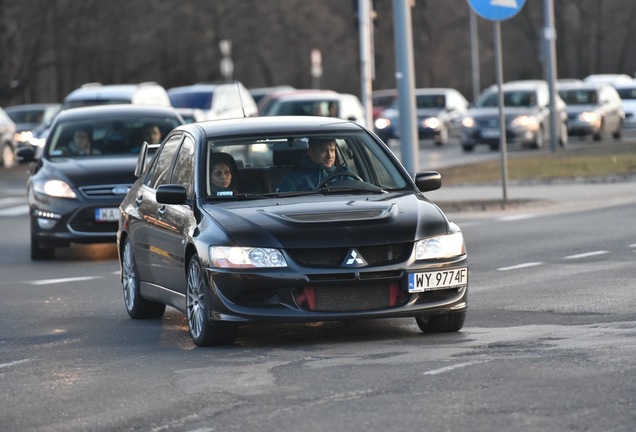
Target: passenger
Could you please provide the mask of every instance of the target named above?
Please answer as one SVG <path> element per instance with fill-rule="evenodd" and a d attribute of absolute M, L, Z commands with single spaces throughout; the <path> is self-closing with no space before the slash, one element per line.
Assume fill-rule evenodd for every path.
<path fill-rule="evenodd" d="M 281 181 L 276 192 L 300 191 L 313 190 L 317 189 L 321 182 L 329 175 L 337 172 L 336 161 L 336 140 L 332 138 L 310 138 L 309 140 L 307 152 L 303 157 L 299 168 L 286 176 Z"/>
<path fill-rule="evenodd" d="M 144 126 L 143 135 L 143 139 L 149 144 L 159 144 L 162 140 L 162 136 L 160 128 L 155 124 L 148 124 Z"/>
<path fill-rule="evenodd" d="M 226 153 L 219 152 L 212 155 L 210 163 L 210 182 L 211 190 L 213 195 L 223 191 L 230 191 L 234 193 L 238 193 L 238 167 L 233 157 Z"/>
<path fill-rule="evenodd" d="M 212 195 L 223 195 L 231 193 L 233 195 L 240 193 L 258 193 L 262 192 L 262 187 L 244 176 L 239 171 L 238 166 L 235 160 L 230 154 L 222 152 L 212 153 L 210 164 L 210 187 Z"/>
<path fill-rule="evenodd" d="M 91 132 L 90 128 L 83 128 L 77 130 L 74 134 L 73 139 L 67 146 L 65 153 L 72 155 L 91 155 L 91 139 L 90 141 Z"/>

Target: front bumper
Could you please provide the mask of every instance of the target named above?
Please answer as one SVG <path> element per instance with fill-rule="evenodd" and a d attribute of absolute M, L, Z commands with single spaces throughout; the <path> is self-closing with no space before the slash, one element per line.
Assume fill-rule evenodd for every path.
<path fill-rule="evenodd" d="M 232 271 L 221 272 L 217 269 L 207 269 L 206 276 L 212 295 L 210 320 L 240 323 L 259 321 L 292 322 L 308 322 L 351 319 L 411 317 L 432 315 L 468 309 L 468 283 L 443 289 L 414 293 L 408 293 L 408 273 L 468 268 L 464 256 L 460 259 L 448 261 L 444 263 L 425 266 L 412 264 L 408 266 L 385 266 L 352 270 L 338 269 L 319 270 L 293 267 L 267 271 L 254 271 L 239 273 Z"/>

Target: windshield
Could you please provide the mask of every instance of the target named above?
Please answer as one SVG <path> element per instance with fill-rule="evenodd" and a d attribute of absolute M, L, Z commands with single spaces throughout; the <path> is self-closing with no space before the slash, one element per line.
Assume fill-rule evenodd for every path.
<path fill-rule="evenodd" d="M 338 106 L 338 102 L 334 100 L 278 100 L 269 105 L 267 112 L 263 115 L 280 116 L 290 115 L 294 116 L 298 115 L 305 116 L 329 116 L 333 114 L 337 117 Z M 336 110 L 335 114 L 332 110 Z"/>
<path fill-rule="evenodd" d="M 625 100 L 630 99 L 636 99 L 636 87 L 629 88 L 625 87 L 626 88 L 618 88 L 617 90 L 621 98 L 621 99 Z"/>
<path fill-rule="evenodd" d="M 537 104 L 536 92 L 532 91 L 504 91 L 504 106 L 509 107 L 535 107 Z M 479 98 L 475 104 L 476 107 L 498 107 L 498 92 L 489 92 Z"/>
<path fill-rule="evenodd" d="M 151 144 L 160 142 L 169 132 L 180 124 L 176 118 L 166 117 L 149 116 L 130 119 L 102 119 L 60 122 L 50 134 L 45 153 L 49 158 L 62 157 L 98 157 L 102 155 L 138 154 L 144 140 Z"/>
<path fill-rule="evenodd" d="M 416 105 L 417 109 L 432 109 L 430 108 L 439 109 L 443 109 L 446 103 L 445 100 L 445 96 L 442 94 L 435 95 L 416 95 Z"/>
<path fill-rule="evenodd" d="M 206 194 L 209 199 L 238 198 L 247 194 L 278 194 L 315 193 L 326 190 L 330 192 L 385 193 L 392 190 L 405 190 L 409 183 L 387 150 L 379 145 L 371 136 L 363 132 L 326 135 L 305 134 L 287 135 L 265 135 L 241 139 L 209 141 L 206 151 L 206 165 L 205 174 Z"/>
<path fill-rule="evenodd" d="M 212 91 L 198 92 L 194 92 L 173 93 L 169 93 L 169 98 L 172 106 L 176 108 L 196 108 L 204 110 L 210 110 L 213 93 Z"/>
<path fill-rule="evenodd" d="M 560 96 L 566 104 L 571 105 L 594 105 L 598 103 L 597 93 L 595 90 L 583 89 L 574 89 L 572 90 L 561 90 L 558 92 Z"/>

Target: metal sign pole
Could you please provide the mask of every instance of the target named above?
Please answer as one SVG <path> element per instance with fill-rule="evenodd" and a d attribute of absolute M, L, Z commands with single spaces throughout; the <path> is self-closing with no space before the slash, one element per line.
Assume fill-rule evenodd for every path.
<path fill-rule="evenodd" d="M 496 58 L 496 78 L 498 90 L 499 124 L 500 135 L 499 144 L 501 156 L 501 172 L 503 192 L 503 202 L 502 207 L 505 208 L 507 201 L 508 172 L 507 169 L 507 150 L 506 129 L 506 125 L 504 109 L 504 96 L 502 87 L 503 83 L 502 49 L 501 38 L 500 21 L 495 21 L 494 26 L 495 54 Z"/>

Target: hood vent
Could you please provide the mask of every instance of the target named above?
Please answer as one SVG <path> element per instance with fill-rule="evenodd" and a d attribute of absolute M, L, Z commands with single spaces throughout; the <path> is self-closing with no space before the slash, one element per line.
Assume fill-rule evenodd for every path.
<path fill-rule="evenodd" d="M 386 218 L 395 211 L 395 205 L 393 205 L 387 209 L 377 209 L 355 210 L 322 212 L 300 213 L 296 213 L 281 215 L 284 218 L 296 222 L 310 223 L 331 222 L 356 221 L 361 220 L 373 220 Z"/>

